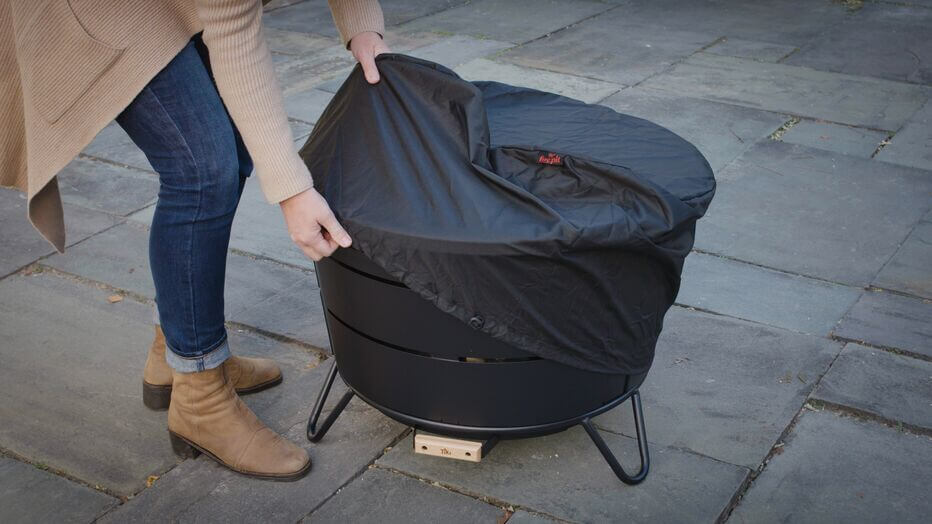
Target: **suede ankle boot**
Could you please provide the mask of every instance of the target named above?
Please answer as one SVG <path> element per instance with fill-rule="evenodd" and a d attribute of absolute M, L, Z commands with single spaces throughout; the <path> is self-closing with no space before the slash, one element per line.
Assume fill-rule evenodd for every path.
<path fill-rule="evenodd" d="M 201 453 L 236 472 L 253 477 L 275 480 L 296 480 L 307 474 L 311 466 L 310 458 L 304 449 L 285 439 L 263 424 L 236 394 L 223 365 L 214 369 L 193 373 L 173 373 L 173 387 L 168 415 L 168 427 L 173 448 L 182 457 L 193 457 Z"/>
<path fill-rule="evenodd" d="M 172 371 L 165 359 L 166 345 L 164 335 L 160 327 L 155 325 L 155 336 L 149 351 L 143 374 L 143 402 L 149 408 L 155 410 L 168 410 L 172 389 Z M 254 393 L 274 386 L 282 382 L 282 373 L 274 361 L 267 359 L 232 356 L 223 363 L 229 378 L 238 394 Z"/>

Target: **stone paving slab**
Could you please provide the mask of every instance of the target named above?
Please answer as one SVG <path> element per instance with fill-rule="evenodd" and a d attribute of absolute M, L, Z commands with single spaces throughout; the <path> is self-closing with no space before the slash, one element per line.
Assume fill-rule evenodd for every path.
<path fill-rule="evenodd" d="M 315 276 L 291 282 L 288 288 L 262 301 L 257 301 L 230 314 L 229 319 L 310 344 L 320 349 L 330 349 L 330 344 L 318 287 Z"/>
<path fill-rule="evenodd" d="M 557 520 L 551 519 L 538 514 L 533 513 L 523 510 L 517 510 L 507 521 L 507 523 L 512 524 L 552 524 L 558 522 Z"/>
<path fill-rule="evenodd" d="M 715 173 L 741 154 L 756 142 L 766 138 L 788 120 L 788 116 L 743 107 L 676 95 L 657 90 L 636 87 L 623 89 L 600 103 L 621 112 L 646 119 L 668 128 L 692 143 L 703 153 Z"/>
<path fill-rule="evenodd" d="M 776 271 L 715 256 L 693 252 L 686 260 L 683 272 L 682 283 L 676 302 L 681 304 L 799 332 L 824 336 L 829 334 L 862 293 L 862 289 L 834 284 L 822 281 Z"/>
<path fill-rule="evenodd" d="M 932 362 L 921 360 L 855 344 L 848 343 L 813 393 L 813 398 L 858 409 L 887 419 L 932 431 Z"/>
<path fill-rule="evenodd" d="M 313 445 L 305 439 L 305 424 L 313 401 L 329 368 L 329 364 L 314 368 L 295 379 L 286 374 L 284 385 L 243 398 L 270 427 L 284 433 L 286 437 L 309 450 L 314 464 L 308 476 L 296 482 L 281 483 L 252 479 L 229 471 L 206 457 L 186 461 L 163 476 L 150 488 L 108 515 L 101 522 L 122 522 L 144 520 L 150 515 L 158 515 L 161 521 L 218 521 L 295 522 L 307 515 L 341 487 L 352 480 L 404 431 L 404 427 L 390 420 L 357 399 L 352 401 L 321 442 Z M 332 394 L 328 406 L 333 406 L 338 395 Z M 261 404 L 256 400 L 262 396 L 268 397 Z M 290 429 L 282 427 L 287 424 L 292 424 Z"/>
<path fill-rule="evenodd" d="M 697 229 L 696 247 L 707 252 L 724 255 L 782 270 L 858 286 L 868 285 L 932 204 L 927 196 L 932 190 L 932 178 L 925 171 L 880 164 L 873 161 L 775 141 L 765 141 L 757 144 L 719 173 L 717 192 L 706 216 L 700 220 Z"/>
<path fill-rule="evenodd" d="M 622 87 L 608 82 L 523 67 L 479 58 L 456 67 L 454 71 L 466 80 L 474 81 L 479 80 L 489 80 L 546 91 L 569 97 L 589 103 L 595 103 L 614 93 Z"/>
<path fill-rule="evenodd" d="M 112 122 L 105 127 L 83 151 L 87 155 L 143 170 L 154 171 L 144 154 L 132 141 L 122 128 L 116 122 Z"/>
<path fill-rule="evenodd" d="M 932 170 L 932 98 L 918 111 L 913 115 L 902 129 L 898 131 L 889 144 L 878 153 L 875 158 L 886 162 L 928 170 Z"/>
<path fill-rule="evenodd" d="M 760 61 L 776 63 L 797 49 L 795 46 L 778 44 L 737 38 L 727 38 L 706 49 L 706 52 L 713 54 L 751 59 Z"/>
<path fill-rule="evenodd" d="M 657 444 L 688 449 L 725 462 L 755 468 L 759 465 L 804 403 L 807 395 L 841 349 L 841 345 L 823 338 L 802 335 L 718 316 L 675 308 L 669 312 L 656 351 L 653 367 L 641 389 L 648 440 Z M 598 425 L 608 429 L 634 436 L 630 407 L 625 404 L 597 418 Z"/>
<path fill-rule="evenodd" d="M 835 330 L 836 336 L 880 346 L 890 347 L 926 356 L 932 359 L 932 346 L 929 342 L 932 338 L 932 301 L 903 296 L 887 292 L 875 291 L 865 293 L 848 313 Z"/>
<path fill-rule="evenodd" d="M 716 41 L 720 36 L 686 30 L 669 30 L 665 28 L 643 24 L 638 18 L 632 18 L 626 5 L 546 37 L 503 53 L 502 58 L 520 65 L 591 77 L 628 85 L 633 85 L 668 68 L 675 63 Z"/>
<path fill-rule="evenodd" d="M 308 55 L 316 53 L 340 44 L 339 39 L 334 37 L 329 37 L 301 32 L 278 29 L 268 24 L 266 14 L 263 34 L 271 53 L 294 55 Z"/>
<path fill-rule="evenodd" d="M 264 25 L 277 29 L 316 34 L 335 38 L 339 36 L 325 0 L 310 0 L 296 5 L 275 9 L 264 14 L 263 19 Z M 411 20 L 429 15 L 462 4 L 460 0 L 393 0 L 381 4 L 386 27 L 394 26 Z"/>
<path fill-rule="evenodd" d="M 494 523 L 501 521 L 506 513 L 502 509 L 475 499 L 443 489 L 404 475 L 375 468 L 369 470 L 335 495 L 322 506 L 302 521 L 308 523 L 326 523 L 343 522 L 381 524 L 387 522 L 432 524 L 440 522 L 453 524 Z"/>
<path fill-rule="evenodd" d="M 453 68 L 477 58 L 489 56 L 512 46 L 510 42 L 504 42 L 488 39 L 479 39 L 463 35 L 454 35 L 444 39 L 413 50 L 407 54 L 419 58 L 439 63 L 449 68 Z"/>
<path fill-rule="evenodd" d="M 445 10 L 436 14 L 416 19 L 398 29 L 402 31 L 431 31 L 445 33 L 463 34 L 482 39 L 490 39 L 504 42 L 523 43 L 548 34 L 610 9 L 611 5 L 593 1 L 575 1 L 571 3 L 557 0 L 479 0 L 460 7 Z"/>
<path fill-rule="evenodd" d="M 91 522 L 98 516 L 117 504 L 119 500 L 102 493 L 50 473 L 40 470 L 34 466 L 7 458 L 0 457 L 0 521 L 11 523 L 82 523 Z"/>
<path fill-rule="evenodd" d="M 872 77 L 880 77 L 905 82 L 932 84 L 932 39 L 929 35 L 932 24 L 932 11 L 926 7 L 917 7 L 884 3 L 865 3 L 864 7 L 844 22 L 830 27 L 787 59 L 785 63 L 818 69 Z"/>
<path fill-rule="evenodd" d="M 3 226 L 0 230 L 0 243 L 3 247 L 0 251 L 0 277 L 7 275 L 42 257 L 52 254 L 55 250 L 30 223 L 27 217 L 27 203 L 25 194 L 13 189 L 0 188 L 0 222 Z M 70 246 L 118 223 L 120 220 L 104 213 L 65 203 L 64 208 L 66 231 L 66 243 Z"/>
<path fill-rule="evenodd" d="M 728 522 L 737 524 L 855 522 L 882 522 L 915 523 L 925 522 L 932 511 L 932 499 L 928 495 L 928 487 L 932 481 L 932 468 L 927 467 L 932 455 L 932 440 L 926 436 L 918 436 L 871 422 L 842 416 L 828 411 L 805 412 L 791 434 L 782 452 L 774 457 L 741 500 Z"/>
<path fill-rule="evenodd" d="M 561 433 L 541 438 L 503 441 L 479 464 L 416 454 L 412 450 L 412 436 L 407 437 L 376 462 L 379 466 L 399 470 L 452 487 L 458 491 L 489 496 L 520 509 L 527 508 L 566 520 L 589 522 L 625 521 L 634 522 L 712 522 L 718 518 L 748 475 L 749 470 L 682 451 L 658 446 L 651 447 L 651 472 L 643 483 L 635 487 L 626 486 L 617 479 L 583 429 L 576 427 Z M 630 438 L 603 432 L 603 438 L 622 463 L 633 467 L 637 460 L 636 444 Z"/>
<path fill-rule="evenodd" d="M 789 128 L 781 137 L 782 141 L 859 157 L 870 158 L 877 149 L 881 142 L 890 135 L 885 132 L 821 122 L 816 122 L 804 120 Z"/>
<path fill-rule="evenodd" d="M 100 211 L 122 216 L 128 215 L 154 202 L 157 197 L 159 188 L 159 181 L 155 174 L 117 166 L 83 157 L 78 157 L 64 167 L 57 177 L 62 199 L 65 202 Z"/>
<path fill-rule="evenodd" d="M 900 247 L 896 253 L 887 263 L 874 280 L 873 285 L 883 288 L 900 291 L 929 299 L 932 299 L 932 242 L 932 222 L 924 220 L 917 225 Z"/>
<path fill-rule="evenodd" d="M 821 33 L 827 28 L 842 22 L 850 16 L 848 9 L 840 3 L 830 2 L 809 2 L 805 0 L 778 0 L 743 2 L 723 2 L 719 0 L 652 0 L 644 1 L 621 2 L 621 9 L 629 19 L 644 26 L 652 26 L 657 34 L 675 30 L 699 32 L 715 37 L 735 38 L 797 46 L 802 45 Z"/>
<path fill-rule="evenodd" d="M 284 102 L 286 112 L 290 118 L 297 119 L 311 124 L 316 123 L 321 114 L 329 103 L 334 94 L 328 92 L 316 89 L 309 89 L 305 91 L 294 92 L 287 96 Z"/>
<path fill-rule="evenodd" d="M 889 130 L 898 129 L 926 101 L 922 87 L 893 81 L 827 72 L 782 64 L 772 64 L 751 60 L 704 53 L 697 53 L 670 69 L 645 81 L 644 86 L 666 90 L 679 94 L 761 109 L 810 117 L 840 123 Z"/>
<path fill-rule="evenodd" d="M 340 45 L 336 44 L 321 51 L 310 54 L 291 55 L 279 54 L 273 54 L 272 59 L 278 81 L 283 93 L 287 97 L 294 93 L 307 90 L 317 85 L 337 77 L 346 75 L 353 68 L 355 61 L 350 53 Z"/>
<path fill-rule="evenodd" d="M 144 488 L 147 476 L 165 471 L 177 463 L 165 432 L 165 414 L 148 411 L 142 404 L 140 380 L 148 346 L 152 338 L 151 311 L 148 306 L 128 300 L 112 304 L 107 301 L 109 292 L 44 273 L 11 277 L 0 282 L 0 330 L 4 335 L 4 343 L 0 348 L 3 364 L 0 368 L 0 418 L 6 422 L 0 426 L 0 446 L 26 458 L 63 470 L 92 484 L 98 484 L 125 496 Z"/>

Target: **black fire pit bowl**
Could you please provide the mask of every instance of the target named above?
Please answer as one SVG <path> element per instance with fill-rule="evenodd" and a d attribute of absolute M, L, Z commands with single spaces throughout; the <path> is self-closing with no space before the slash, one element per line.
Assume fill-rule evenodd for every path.
<path fill-rule="evenodd" d="M 631 485 L 641 482 L 648 474 L 649 458 L 638 389 L 647 373 L 636 375 L 596 373 L 560 364 L 513 348 L 437 309 L 385 272 L 356 249 L 342 249 L 316 264 L 318 279 L 334 361 L 306 428 L 309 441 L 319 441 L 355 394 L 391 418 L 424 431 L 454 437 L 489 441 L 546 435 L 582 424 L 619 479 Z M 592 423 L 592 418 L 631 398 L 642 467 L 634 476 L 625 472 Z M 318 425 L 323 406 L 338 372 L 349 388 L 326 419 Z"/>

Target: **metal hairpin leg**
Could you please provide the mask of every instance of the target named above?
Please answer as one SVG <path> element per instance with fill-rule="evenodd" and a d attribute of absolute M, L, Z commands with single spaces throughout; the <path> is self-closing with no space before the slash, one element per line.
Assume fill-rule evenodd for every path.
<path fill-rule="evenodd" d="M 316 400 L 307 424 L 307 439 L 312 442 L 317 442 L 322 439 L 334 422 L 339 416 L 353 397 L 355 393 L 350 388 L 342 397 L 318 429 L 317 424 L 325 403 L 337 374 L 337 364 L 334 358 L 334 362 L 331 367 L 321 391 Z"/>
<path fill-rule="evenodd" d="M 640 484 L 646 477 L 649 470 L 649 454 L 639 391 L 635 391 L 631 396 L 632 407 L 636 431 L 636 435 L 641 464 L 640 470 L 634 475 L 628 475 L 607 445 L 590 419 L 585 417 L 580 423 L 585 429 L 594 443 L 618 478 L 623 482 L 630 485 Z"/>

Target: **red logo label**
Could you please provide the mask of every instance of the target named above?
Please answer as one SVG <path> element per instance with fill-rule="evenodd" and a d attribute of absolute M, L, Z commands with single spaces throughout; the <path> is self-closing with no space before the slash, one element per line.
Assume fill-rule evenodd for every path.
<path fill-rule="evenodd" d="M 542 164 L 557 165 L 561 165 L 563 164 L 561 156 L 555 153 L 551 152 L 546 154 L 541 154 L 538 159 L 538 163 Z"/>

